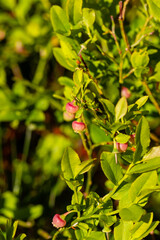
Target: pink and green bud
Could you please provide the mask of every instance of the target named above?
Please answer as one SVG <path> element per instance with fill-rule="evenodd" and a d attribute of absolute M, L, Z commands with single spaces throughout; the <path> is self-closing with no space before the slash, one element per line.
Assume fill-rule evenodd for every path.
<path fill-rule="evenodd" d="M 76 101 L 71 101 L 73 102 L 68 102 L 66 105 L 66 111 L 73 114 L 77 112 L 79 109 L 80 108 L 76 105 L 74 105 L 74 102 Z"/>
<path fill-rule="evenodd" d="M 72 123 L 72 127 L 74 131 L 74 132 L 79 133 L 83 131 L 86 127 L 86 126 L 83 122 L 73 121 Z"/>
<path fill-rule="evenodd" d="M 67 112 L 64 112 L 63 115 L 64 120 L 66 121 L 70 121 L 74 120 L 75 116 L 75 114 Z"/>
<path fill-rule="evenodd" d="M 52 220 L 52 225 L 57 228 L 61 228 L 65 226 L 66 225 L 66 221 L 63 219 L 62 219 L 61 215 L 57 214 L 55 214 Z"/>
<path fill-rule="evenodd" d="M 131 93 L 128 88 L 127 88 L 123 86 L 121 89 L 121 96 L 124 97 L 129 98 L 131 95 Z"/>
<path fill-rule="evenodd" d="M 128 147 L 128 143 L 120 143 L 116 142 L 116 147 L 119 152 L 125 152 L 126 151 Z"/>

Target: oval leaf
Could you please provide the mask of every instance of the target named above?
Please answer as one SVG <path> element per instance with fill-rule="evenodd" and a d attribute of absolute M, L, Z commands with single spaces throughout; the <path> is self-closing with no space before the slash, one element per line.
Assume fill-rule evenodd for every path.
<path fill-rule="evenodd" d="M 101 156 L 101 166 L 104 173 L 109 180 L 113 182 L 113 184 L 117 185 L 119 181 L 123 176 L 121 167 L 120 167 L 119 163 L 116 163 L 115 156 L 115 154 L 113 153 L 107 152 L 103 152 Z"/>
<path fill-rule="evenodd" d="M 115 108 L 115 112 L 116 120 L 117 121 L 123 117 L 127 112 L 127 105 L 128 107 L 127 101 L 125 97 L 124 97 L 120 98 L 120 99 L 117 104 Z"/>
<path fill-rule="evenodd" d="M 77 153 L 70 147 L 67 148 L 66 148 L 65 152 L 64 152 L 61 164 L 62 173 L 65 180 L 69 187 L 70 187 L 73 191 L 74 187 L 82 186 L 83 179 L 83 175 L 81 175 L 76 178 L 77 174 L 77 166 L 82 164 Z"/>
<path fill-rule="evenodd" d="M 150 133 L 149 126 L 148 122 L 145 117 L 142 117 L 137 127 L 136 134 L 136 151 L 134 155 L 134 162 L 139 161 L 144 154 L 145 154 L 150 143 Z"/>
<path fill-rule="evenodd" d="M 69 35 L 70 33 L 70 25 L 68 21 L 67 17 L 64 10 L 60 7 L 56 5 L 54 6 L 52 6 L 50 13 L 52 25 L 55 32 L 58 33 L 66 35 Z"/>

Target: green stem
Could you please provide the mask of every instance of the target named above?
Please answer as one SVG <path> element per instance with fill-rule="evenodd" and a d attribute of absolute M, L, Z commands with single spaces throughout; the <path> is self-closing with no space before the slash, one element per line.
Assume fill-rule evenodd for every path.
<path fill-rule="evenodd" d="M 27 126 L 25 137 L 23 151 L 21 163 L 20 161 L 17 167 L 16 173 L 14 186 L 13 188 L 13 192 L 17 195 L 19 195 L 21 186 L 22 177 L 24 164 L 27 159 L 29 151 L 29 149 L 31 138 L 31 134 L 32 132 L 30 128 L 28 127 Z"/>
<path fill-rule="evenodd" d="M 133 73 L 134 73 L 135 69 L 131 69 L 124 77 L 123 75 L 123 79 L 127 78 L 128 77 Z"/>
<path fill-rule="evenodd" d="M 88 158 L 91 159 L 92 157 L 92 145 L 89 132 L 86 121 L 85 122 L 85 118 L 83 114 L 82 117 L 82 121 L 85 123 L 86 127 L 86 134 L 88 142 L 89 147 L 88 145 L 87 147 L 86 140 L 84 137 L 83 133 L 80 134 L 82 141 L 83 144 L 85 148 L 88 155 Z M 87 179 L 85 192 L 88 196 L 90 189 L 90 188 L 92 184 L 92 169 L 90 169 L 87 173 Z"/>
<path fill-rule="evenodd" d="M 88 196 L 88 192 L 89 193 L 92 182 L 92 176 L 91 171 L 90 169 L 87 173 L 87 179 L 85 192 Z M 87 147 L 86 140 L 83 133 L 80 134 L 82 141 L 83 145 L 88 155 L 89 159 L 91 159 L 92 155 L 92 150 Z"/>
<path fill-rule="evenodd" d="M 119 71 L 119 83 L 122 84 L 123 84 L 123 75 L 122 77 L 123 69 L 123 60 L 122 56 L 120 56 L 120 60 Z"/>
<path fill-rule="evenodd" d="M 60 228 L 54 235 L 52 239 L 52 240 L 56 240 L 57 236 L 66 229 L 62 228 Z"/>
<path fill-rule="evenodd" d="M 75 186 L 74 191 L 75 196 L 77 203 L 78 205 L 79 203 L 76 187 Z M 80 216 L 80 212 L 78 208 L 77 211 L 78 219 Z"/>
<path fill-rule="evenodd" d="M 44 70 L 48 59 L 46 58 L 40 58 L 36 71 L 33 79 L 32 83 L 38 85 L 42 80 L 44 76 Z"/>
<path fill-rule="evenodd" d="M 149 88 L 146 81 L 144 80 L 142 83 L 145 88 L 145 92 L 146 92 L 149 98 L 154 105 L 160 115 L 160 107 L 156 100 L 152 94 L 152 93 Z"/>
<path fill-rule="evenodd" d="M 90 169 L 87 174 L 88 174 L 87 177 L 86 187 L 85 192 L 88 196 L 90 189 L 90 188 L 92 184 L 92 174 Z"/>
<path fill-rule="evenodd" d="M 42 56 L 40 53 L 40 57 L 39 62 L 36 69 L 32 83 L 38 85 L 39 85 L 41 81 L 42 81 L 44 77 L 44 73 L 47 62 L 49 59 L 52 52 L 52 46 L 50 42 L 49 42 L 44 51 L 47 51 L 43 54 L 45 54 L 45 56 Z"/>
<path fill-rule="evenodd" d="M 84 147 L 89 157 L 90 154 L 90 151 L 88 147 L 87 146 L 86 140 L 84 136 L 84 135 L 83 131 L 81 134 L 80 132 L 80 136 Z"/>
<path fill-rule="evenodd" d="M 85 220 L 92 219 L 99 219 L 100 214 L 99 216 L 99 214 L 96 214 L 92 215 L 84 216 L 73 221 L 71 225 L 73 226 L 75 224 L 79 222 L 81 222 Z M 111 216 L 116 214 L 119 213 L 120 210 L 116 210 L 105 214 L 107 216 Z"/>
<path fill-rule="evenodd" d="M 123 19 L 119 18 L 119 22 L 121 33 L 121 34 L 126 45 L 126 49 L 127 48 L 126 50 L 131 54 L 130 45 L 126 34 L 124 28 Z"/>

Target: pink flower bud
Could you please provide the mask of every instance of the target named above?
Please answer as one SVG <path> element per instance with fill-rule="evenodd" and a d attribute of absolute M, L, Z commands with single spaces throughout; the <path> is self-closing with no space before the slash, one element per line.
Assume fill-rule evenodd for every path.
<path fill-rule="evenodd" d="M 67 112 L 64 112 L 63 115 L 64 120 L 66 121 L 70 121 L 74 120 L 75 116 L 75 114 Z"/>
<path fill-rule="evenodd" d="M 18 53 L 22 54 L 24 51 L 24 47 L 22 42 L 20 41 L 16 41 L 15 44 L 15 51 Z"/>
<path fill-rule="evenodd" d="M 127 98 L 129 98 L 131 95 L 131 93 L 128 88 L 127 88 L 123 86 L 121 89 L 121 94 L 122 98 L 123 96 Z"/>
<path fill-rule="evenodd" d="M 66 225 L 66 221 L 61 218 L 61 215 L 57 214 L 55 214 L 52 220 L 52 223 L 54 227 L 59 228 L 64 227 Z"/>
<path fill-rule="evenodd" d="M 125 152 L 126 151 L 128 147 L 128 143 L 120 143 L 116 142 L 116 146 L 118 151 L 121 152 Z"/>
<path fill-rule="evenodd" d="M 74 104 L 75 101 L 71 101 L 73 102 L 68 102 L 66 105 L 66 111 L 73 114 L 74 113 L 76 113 L 79 109 L 79 107 L 75 105 Z"/>
<path fill-rule="evenodd" d="M 86 128 L 85 124 L 82 122 L 73 121 L 72 123 L 72 127 L 74 131 L 78 133 L 82 131 Z"/>
<path fill-rule="evenodd" d="M 6 32 L 5 31 L 0 29 L 0 41 L 1 41 L 5 38 L 6 34 Z"/>
<path fill-rule="evenodd" d="M 130 140 L 129 138 L 130 143 L 134 144 L 135 142 L 135 134 L 131 134 L 133 135 L 130 135 Z"/>

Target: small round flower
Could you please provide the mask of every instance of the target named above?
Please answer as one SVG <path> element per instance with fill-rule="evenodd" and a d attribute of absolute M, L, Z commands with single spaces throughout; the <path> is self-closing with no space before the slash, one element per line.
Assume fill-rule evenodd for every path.
<path fill-rule="evenodd" d="M 121 152 L 125 152 L 126 151 L 128 147 L 128 143 L 120 143 L 116 142 L 116 146 L 118 151 Z"/>
<path fill-rule="evenodd" d="M 73 121 L 72 123 L 72 127 L 75 133 L 76 132 L 78 133 L 82 131 L 86 128 L 86 126 L 83 122 Z"/>
<path fill-rule="evenodd" d="M 127 98 L 129 98 L 131 95 L 131 93 L 128 88 L 127 88 L 123 86 L 121 89 L 121 94 L 122 98 L 123 96 Z"/>
<path fill-rule="evenodd" d="M 57 214 L 55 214 L 52 220 L 52 222 L 53 226 L 57 228 L 61 228 L 65 226 L 66 225 L 66 221 L 61 218 L 61 215 Z"/>
<path fill-rule="evenodd" d="M 63 113 L 63 117 L 65 121 L 70 121 L 74 120 L 75 116 L 75 114 L 71 113 L 70 113 L 66 111 L 66 112 Z"/>
<path fill-rule="evenodd" d="M 71 101 L 73 102 L 68 102 L 66 105 L 66 111 L 70 113 L 74 113 L 73 114 L 77 112 L 79 109 L 79 107 L 75 105 L 74 104 L 75 101 Z"/>

